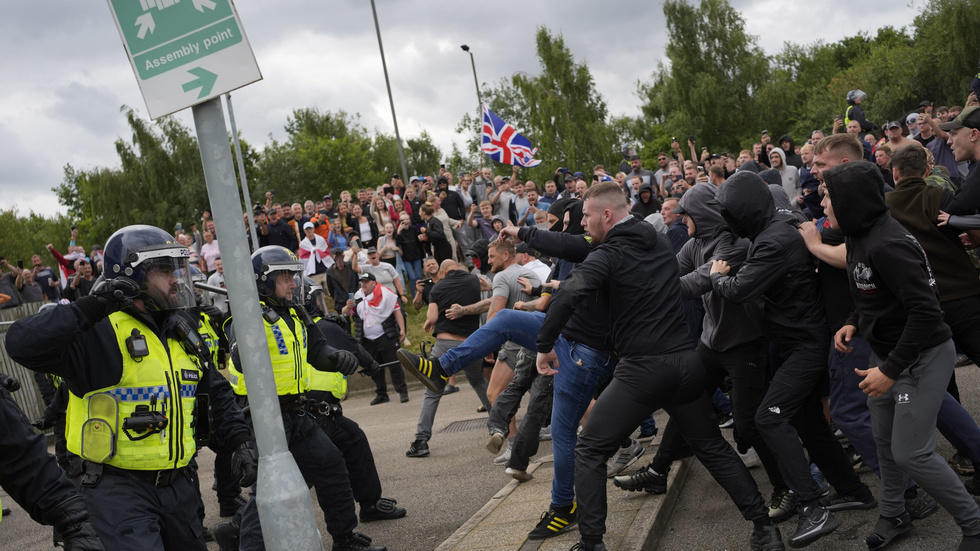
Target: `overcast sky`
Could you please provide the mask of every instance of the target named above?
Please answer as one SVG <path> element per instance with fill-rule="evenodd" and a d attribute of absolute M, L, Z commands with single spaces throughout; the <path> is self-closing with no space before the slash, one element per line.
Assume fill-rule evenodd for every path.
<path fill-rule="evenodd" d="M 538 68 L 533 36 L 541 24 L 562 35 L 577 61 L 587 62 L 612 114 L 638 114 L 637 80 L 647 80 L 663 57 L 666 38 L 661 2 L 606 2 L 591 0 L 496 2 L 413 0 L 376 0 L 395 105 L 403 140 L 426 129 L 446 154 L 454 141 L 464 143 L 453 130 L 465 112 L 478 109 L 469 57 L 458 47 L 464 43 L 472 47 L 481 84 Z M 16 206 L 19 214 L 65 212 L 50 189 L 60 183 L 66 163 L 78 169 L 119 166 L 113 141 L 131 137 L 119 107 L 129 105 L 145 116 L 146 108 L 106 1 L 96 0 L 3 1 L 0 40 L 0 210 Z M 237 0 L 236 5 L 264 79 L 233 93 L 236 121 L 243 137 L 260 148 L 272 137 L 284 139 L 283 125 L 293 109 L 311 106 L 360 114 L 364 127 L 394 133 L 369 0 Z M 731 0 L 746 22 L 746 27 L 767 54 L 777 53 L 785 42 L 835 41 L 863 30 L 873 33 L 880 26 L 908 27 L 923 3 L 888 0 L 797 2 L 782 0 Z M 188 109 L 176 115 L 189 128 L 194 128 Z"/>

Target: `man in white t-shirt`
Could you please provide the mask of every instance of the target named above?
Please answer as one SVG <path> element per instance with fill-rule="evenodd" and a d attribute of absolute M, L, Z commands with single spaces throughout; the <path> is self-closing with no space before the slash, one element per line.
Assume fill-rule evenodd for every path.
<path fill-rule="evenodd" d="M 399 394 L 401 403 L 409 401 L 408 391 L 403 370 L 396 358 L 397 345 L 405 338 L 405 323 L 396 294 L 379 284 L 373 273 L 365 272 L 359 277 L 360 288 L 342 310 L 343 315 L 354 313 L 356 336 L 361 344 L 381 366 L 387 366 L 391 373 L 392 385 Z M 371 376 L 376 385 L 376 397 L 372 400 L 371 405 L 381 404 L 389 401 L 384 369 L 380 369 Z"/>
<path fill-rule="evenodd" d="M 394 267 L 387 263 L 381 262 L 379 254 L 376 247 L 371 247 L 367 249 L 368 264 L 360 264 L 356 256 L 352 257 L 352 267 L 354 271 L 360 274 L 370 273 L 374 275 L 376 281 L 383 286 L 394 293 L 403 304 L 407 304 L 408 300 L 404 292 L 400 275 Z"/>

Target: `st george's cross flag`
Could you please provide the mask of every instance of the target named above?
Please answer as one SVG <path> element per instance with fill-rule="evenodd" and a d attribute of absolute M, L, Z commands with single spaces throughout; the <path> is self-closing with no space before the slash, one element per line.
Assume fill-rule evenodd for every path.
<path fill-rule="evenodd" d="M 533 158 L 538 149 L 532 147 L 528 139 L 521 135 L 509 124 L 505 122 L 484 105 L 482 107 L 483 114 L 482 151 L 495 161 L 500 163 L 528 167 L 533 167 L 538 165 L 542 162 Z"/>

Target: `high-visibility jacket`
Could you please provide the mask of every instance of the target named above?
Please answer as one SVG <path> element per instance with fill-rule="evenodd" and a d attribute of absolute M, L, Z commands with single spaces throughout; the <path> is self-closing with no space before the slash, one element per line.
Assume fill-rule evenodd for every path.
<path fill-rule="evenodd" d="M 91 391 L 80 397 L 70 392 L 67 410 L 66 435 L 68 450 L 87 460 L 129 470 L 161 470 L 185 467 L 194 455 L 196 448 L 192 426 L 197 388 L 204 374 L 196 359 L 187 354 L 178 340 L 167 338 L 165 343 L 150 329 L 135 317 L 123 312 L 117 312 L 108 316 L 123 359 L 122 377 L 114 386 Z M 141 430 L 126 427 L 127 423 L 146 418 L 147 414 L 156 414 L 166 419 L 166 427 Z M 134 358 L 127 345 L 127 339 L 145 339 L 148 355 Z"/>

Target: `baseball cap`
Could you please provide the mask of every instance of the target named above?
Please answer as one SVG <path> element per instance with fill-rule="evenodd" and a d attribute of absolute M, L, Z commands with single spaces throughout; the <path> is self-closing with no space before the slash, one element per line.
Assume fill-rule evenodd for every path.
<path fill-rule="evenodd" d="M 369 254 L 376 253 L 378 252 L 377 248 L 373 246 L 371 247 L 369 247 L 366 252 Z"/>
<path fill-rule="evenodd" d="M 970 106 L 963 109 L 963 110 L 954 120 L 938 125 L 942 130 L 947 131 L 965 127 L 973 129 L 980 129 L 980 109 L 976 106 Z"/>
<path fill-rule="evenodd" d="M 344 249 L 340 247 L 334 247 L 331 252 L 332 256 L 341 255 L 345 253 Z"/>
<path fill-rule="evenodd" d="M 360 281 L 377 281 L 377 280 L 374 274 L 370 272 L 365 271 L 360 275 L 359 280 Z"/>
<path fill-rule="evenodd" d="M 515 247 L 517 253 L 528 254 L 537 257 L 539 253 L 534 249 L 526 244 L 527 243 L 522 242 Z"/>
<path fill-rule="evenodd" d="M 898 128 L 898 129 L 902 128 L 902 124 L 898 121 L 893 121 L 889 122 L 884 125 L 884 129 L 887 130 Z"/>
<path fill-rule="evenodd" d="M 566 173 L 565 174 L 563 180 L 565 182 L 569 182 L 574 181 L 575 178 L 570 174 Z"/>
<path fill-rule="evenodd" d="M 574 176 L 575 179 L 583 179 L 585 178 L 583 172 L 579 171 L 580 172 L 575 172 L 573 176 Z"/>
<path fill-rule="evenodd" d="M 410 181 L 410 183 L 417 181 L 418 181 L 421 179 L 417 176 L 411 176 Z"/>
<path fill-rule="evenodd" d="M 332 196 L 329 192 L 322 197 L 322 200 L 332 199 Z"/>
<path fill-rule="evenodd" d="M 303 224 L 303 229 L 312 229 L 315 227 L 313 223 L 311 222 L 307 222 Z"/>

